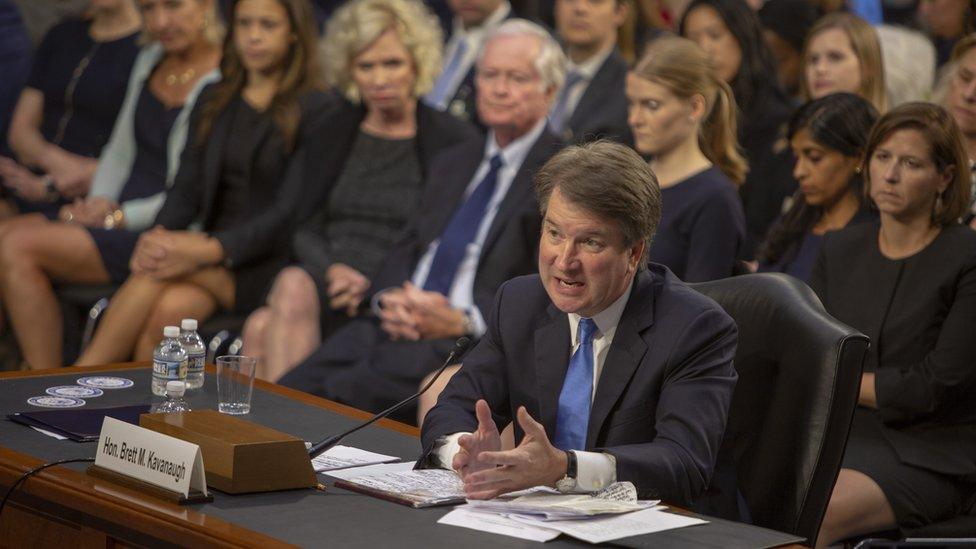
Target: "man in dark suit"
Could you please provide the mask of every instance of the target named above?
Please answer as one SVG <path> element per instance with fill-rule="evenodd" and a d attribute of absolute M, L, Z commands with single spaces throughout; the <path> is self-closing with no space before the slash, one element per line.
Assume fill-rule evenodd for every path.
<path fill-rule="evenodd" d="M 372 304 L 377 318 L 354 320 L 327 339 L 313 355 L 281 379 L 279 383 L 376 412 L 414 392 L 419 380 L 445 360 L 458 335 L 480 336 L 495 291 L 507 279 L 535 271 L 537 238 L 541 222 L 531 183 L 534 172 L 560 148 L 559 140 L 546 131 L 546 113 L 561 83 L 565 61 L 559 46 L 543 28 L 516 18 L 503 24 L 490 35 L 478 66 L 478 110 L 490 133 L 446 150 L 432 161 L 421 209 L 374 278 Z M 414 411 L 405 408 L 395 417 L 414 422 Z"/>
<path fill-rule="evenodd" d="M 633 141 L 627 121 L 627 104 L 624 91 L 628 63 L 616 49 L 619 28 L 627 18 L 629 4 L 623 0 L 555 0 L 556 27 L 569 59 L 566 82 L 555 102 L 550 115 L 550 123 L 554 132 L 566 141 L 580 143 L 602 138 L 610 139 L 631 145 Z"/>
<path fill-rule="evenodd" d="M 512 279 L 499 289 L 483 338 L 467 356 L 421 427 L 426 462 L 458 470 L 470 498 L 486 498 L 537 485 L 555 486 L 562 491 L 596 491 L 615 481 L 633 481 L 640 496 L 690 506 L 708 487 L 716 461 L 737 376 L 732 365 L 738 333 L 733 322 L 717 304 L 687 287 L 662 265 L 645 266 L 645 252 L 660 219 L 660 192 L 651 169 L 631 148 L 603 141 L 569 148 L 554 156 L 536 176 L 537 193 L 544 212 L 539 255 L 539 274 Z M 516 449 L 501 450 L 497 425 L 515 424 Z"/>

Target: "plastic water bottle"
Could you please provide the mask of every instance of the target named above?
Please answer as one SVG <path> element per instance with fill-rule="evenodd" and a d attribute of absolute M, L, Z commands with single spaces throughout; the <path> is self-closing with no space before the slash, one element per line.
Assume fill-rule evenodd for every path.
<path fill-rule="evenodd" d="M 166 326 L 163 331 L 164 338 L 154 351 L 153 362 L 152 391 L 154 395 L 162 396 L 166 394 L 166 384 L 170 381 L 185 381 L 187 368 L 187 355 L 179 341 L 180 329 L 176 326 Z"/>
<path fill-rule="evenodd" d="M 206 348 L 203 341 L 197 332 L 198 322 L 194 319 L 183 319 L 181 323 L 181 334 L 179 340 L 187 354 L 187 362 L 186 389 L 197 389 L 202 387 L 204 383 L 205 370 Z"/>
<path fill-rule="evenodd" d="M 184 381 L 175 380 L 167 382 L 165 392 L 166 400 L 154 407 L 153 412 L 158 413 L 166 413 L 187 412 L 192 410 L 183 398 L 186 388 Z"/>

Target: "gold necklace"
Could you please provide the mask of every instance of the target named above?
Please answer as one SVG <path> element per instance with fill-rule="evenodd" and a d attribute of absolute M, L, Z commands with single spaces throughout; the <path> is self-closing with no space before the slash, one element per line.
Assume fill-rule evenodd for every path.
<path fill-rule="evenodd" d="M 173 72 L 168 74 L 165 79 L 166 83 L 171 86 L 179 84 L 183 85 L 193 79 L 196 73 L 195 69 L 191 67 L 181 73 Z"/>

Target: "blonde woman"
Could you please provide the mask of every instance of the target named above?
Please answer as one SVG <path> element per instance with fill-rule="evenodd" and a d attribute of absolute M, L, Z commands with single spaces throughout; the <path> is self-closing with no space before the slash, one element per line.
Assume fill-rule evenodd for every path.
<path fill-rule="evenodd" d="M 629 121 L 638 151 L 649 158 L 662 190 L 663 216 L 650 250 L 650 261 L 667 265 L 682 280 L 697 282 L 730 276 L 745 233 L 744 215 L 736 187 L 746 179 L 747 163 L 739 151 L 736 139 L 736 105 L 729 85 L 720 79 L 705 51 L 688 39 L 674 37 L 660 39 L 652 43 L 627 78 L 626 91 L 629 104 Z"/>
<path fill-rule="evenodd" d="M 324 47 L 327 82 L 343 96 L 341 104 L 327 124 L 329 130 L 315 149 L 318 155 L 309 169 L 317 194 L 317 212 L 295 236 L 294 247 L 299 265 L 284 269 L 277 277 L 265 306 L 250 316 L 244 330 L 246 352 L 264 364 L 260 376 L 274 381 L 317 348 L 322 337 L 354 316 L 375 272 L 409 217 L 417 207 L 430 160 L 443 149 L 476 134 L 474 128 L 445 113 L 429 108 L 418 99 L 430 90 L 440 69 L 442 38 L 434 16 L 422 3 L 408 0 L 355 0 L 340 8 L 327 25 Z"/>
<path fill-rule="evenodd" d="M 805 100 L 815 99 L 837 92 L 854 93 L 870 101 L 881 114 L 887 110 L 888 100 L 885 89 L 885 77 L 880 42 L 875 29 L 855 15 L 848 13 L 833 13 L 822 18 L 810 29 L 804 49 L 804 67 L 803 91 Z"/>

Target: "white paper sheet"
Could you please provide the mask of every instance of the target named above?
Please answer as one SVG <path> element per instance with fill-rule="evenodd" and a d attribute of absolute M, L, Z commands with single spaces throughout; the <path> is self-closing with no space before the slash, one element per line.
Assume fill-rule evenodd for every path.
<path fill-rule="evenodd" d="M 312 460 L 315 472 L 323 472 L 354 467 L 397 461 L 398 457 L 381 454 L 343 445 L 337 445 Z"/>
<path fill-rule="evenodd" d="M 36 431 L 59 440 L 67 440 L 68 438 L 62 435 L 46 430 L 40 428 L 35 426 L 30 427 Z"/>
<path fill-rule="evenodd" d="M 516 521 L 503 515 L 470 511 L 462 505 L 441 518 L 438 523 L 494 533 L 516 538 L 541 542 L 552 540 L 560 535 L 560 531 Z"/>
<path fill-rule="evenodd" d="M 578 539 L 591 543 L 603 543 L 617 539 L 707 523 L 701 519 L 679 515 L 653 508 L 626 514 L 594 519 L 540 522 L 523 516 L 509 516 L 514 520 L 533 526 L 543 523 L 546 528 L 554 529 Z"/>
<path fill-rule="evenodd" d="M 377 475 L 392 472 L 409 471 L 413 469 L 417 462 L 413 461 L 412 462 L 388 463 L 336 470 L 327 471 L 325 474 L 337 478 L 347 480 L 357 477 L 367 475 Z"/>

